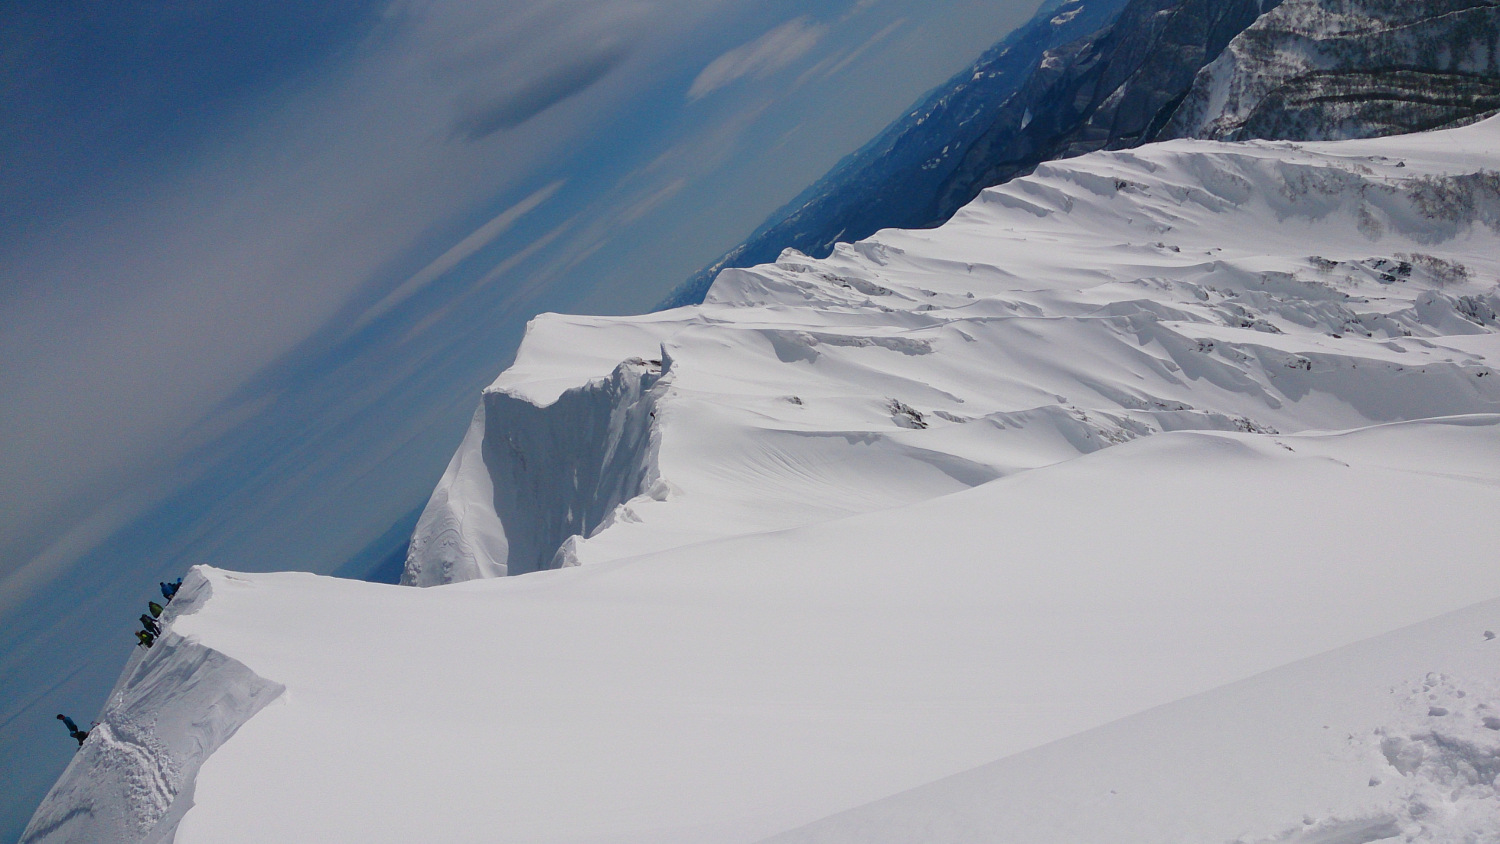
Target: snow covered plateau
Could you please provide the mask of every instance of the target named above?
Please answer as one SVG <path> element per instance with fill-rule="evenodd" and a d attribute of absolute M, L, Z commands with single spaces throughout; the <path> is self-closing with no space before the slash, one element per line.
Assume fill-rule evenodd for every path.
<path fill-rule="evenodd" d="M 245 575 L 204 567 L 191 572 L 160 644 L 130 660 L 95 732 L 42 804 L 22 842 L 759 842 L 1299 842 L 1500 842 L 1500 269 L 1500 119 L 1458 129 L 1375 140 L 1321 143 L 1177 141 L 1054 163 L 982 195 L 938 230 L 882 232 L 819 261 L 788 251 L 776 264 L 722 272 L 703 305 L 637 317 L 539 316 L 510 368 L 488 390 L 414 537 L 404 579 L 419 590 L 292 573 Z"/>

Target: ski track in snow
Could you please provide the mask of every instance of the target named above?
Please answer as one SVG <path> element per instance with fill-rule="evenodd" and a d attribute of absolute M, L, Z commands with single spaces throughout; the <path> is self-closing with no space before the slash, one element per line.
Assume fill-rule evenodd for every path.
<path fill-rule="evenodd" d="M 1044 165 L 1034 175 L 988 191 L 939 230 L 883 232 L 820 261 L 788 252 L 775 265 L 723 272 L 703 306 L 632 318 L 539 316 L 510 368 L 491 387 L 414 535 L 405 581 L 438 589 L 401 589 L 293 574 L 243 576 L 197 568 L 202 595 L 161 645 L 125 668 L 130 717 L 110 715 L 38 811 L 27 841 L 317 841 L 752 842 L 789 830 L 787 841 L 1029 840 L 1366 842 L 1384 840 L 1492 842 L 1495 828 L 1495 653 L 1471 628 L 1494 604 L 1458 613 L 1478 651 L 1447 659 L 1459 622 L 1434 623 L 1306 662 L 1307 658 L 1500 595 L 1500 373 L 1500 120 L 1442 133 L 1333 144 L 1179 142 Z M 1109 778 L 1142 786 L 1120 814 L 1108 808 Z M 965 815 L 951 799 L 994 809 Z"/>

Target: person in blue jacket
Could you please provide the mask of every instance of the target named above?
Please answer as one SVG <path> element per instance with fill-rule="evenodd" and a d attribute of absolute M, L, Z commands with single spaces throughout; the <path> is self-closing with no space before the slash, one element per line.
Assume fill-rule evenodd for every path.
<path fill-rule="evenodd" d="M 75 739 L 81 748 L 90 733 L 87 731 L 79 730 L 75 722 L 70 718 L 62 714 L 58 714 L 56 718 L 64 723 L 64 725 L 69 731 L 70 736 Z"/>
<path fill-rule="evenodd" d="M 162 581 L 159 585 L 163 596 L 169 602 L 171 601 L 182 585 L 182 578 L 179 577 L 176 581 L 170 583 Z"/>

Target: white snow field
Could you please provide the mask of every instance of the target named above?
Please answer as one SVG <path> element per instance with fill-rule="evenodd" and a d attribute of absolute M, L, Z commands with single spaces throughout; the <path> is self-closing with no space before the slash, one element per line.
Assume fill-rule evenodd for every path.
<path fill-rule="evenodd" d="M 1366 844 L 1377 840 L 1478 844 L 1500 840 L 1500 657 L 1493 633 L 1500 621 L 1500 600 L 1490 602 L 1141 714 L 773 838 L 768 844 L 905 844 L 912 842 L 1016 841 L 1036 844 L 1202 842 L 1291 842 L 1295 844 Z"/>
<path fill-rule="evenodd" d="M 1500 120 L 1442 133 L 1328 145 L 1173 143 L 1061 162 L 985 194 L 940 230 L 883 233 L 820 261 L 788 253 L 777 265 L 722 273 L 704 306 L 633 318 L 542 316 L 493 388 L 418 526 L 405 577 L 415 590 L 297 574 L 241 575 L 202 566 L 191 574 L 161 644 L 132 658 L 96 732 L 39 809 L 23 842 L 645 842 L 1062 841 L 1244 842 L 1500 841 L 1500 643 L 1483 634 L 1500 629 L 1500 333 Z"/>

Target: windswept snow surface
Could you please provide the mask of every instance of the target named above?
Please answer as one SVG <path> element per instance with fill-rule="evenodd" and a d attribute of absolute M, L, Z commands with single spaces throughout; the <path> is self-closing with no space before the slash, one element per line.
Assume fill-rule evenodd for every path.
<path fill-rule="evenodd" d="M 1490 601 L 1448 616 L 1293 665 L 1100 728 L 778 836 L 765 844 L 890 844 L 1011 841 L 1031 844 L 1215 842 L 1254 844 L 1366 844 L 1377 841 L 1487 844 L 1500 840 L 1500 644 L 1492 634 L 1500 625 L 1500 601 Z"/>
<path fill-rule="evenodd" d="M 1496 375 L 1500 122 L 1437 134 L 1327 145 L 1175 143 L 1057 163 L 983 196 L 940 230 L 884 233 L 818 262 L 788 253 L 778 265 L 724 272 L 704 306 L 634 318 L 543 317 L 534 323 L 515 365 L 487 391 L 475 427 L 422 519 L 406 579 L 443 588 L 405 589 L 297 574 L 245 575 L 199 569 L 212 595 L 171 633 L 285 690 L 236 732 L 201 764 L 175 842 L 753 842 L 1027 751 L 1100 767 L 1077 773 L 1077 795 L 1134 765 L 1128 726 L 1072 755 L 1043 746 L 1188 697 L 1184 746 L 1252 753 L 1244 782 L 1275 793 L 1260 803 L 1218 798 L 1179 828 L 1170 823 L 1185 797 L 1152 801 L 1187 775 L 1143 769 L 1131 827 L 1362 844 L 1418 820 L 1434 842 L 1497 828 L 1487 714 L 1500 700 L 1474 673 L 1493 668 L 1491 651 L 1445 655 L 1442 637 L 1370 641 L 1348 683 L 1337 666 L 1227 684 L 1500 596 L 1500 375 Z M 1341 788 L 1279 790 L 1268 757 L 1324 765 L 1305 728 L 1324 714 L 1349 737 L 1338 776 L 1389 767 L 1360 803 Z M 98 771 L 87 746 L 37 817 L 64 817 L 88 795 Z M 1016 828 L 1059 830 L 1108 801 L 1040 800 Z M 1387 701 L 1392 683 L 1457 716 L 1433 725 Z M 1008 840 L 1011 815 L 972 824 L 929 840 Z M 1463 805 L 1449 814 L 1401 789 L 1425 783 Z M 1288 686 L 1303 694 L 1284 722 L 1266 702 Z M 61 825 L 33 840 L 136 840 L 74 837 Z M 1329 699 L 1308 700 L 1311 680 L 1328 681 Z M 1159 751 L 1139 763 L 1159 768 L 1181 758 Z"/>

